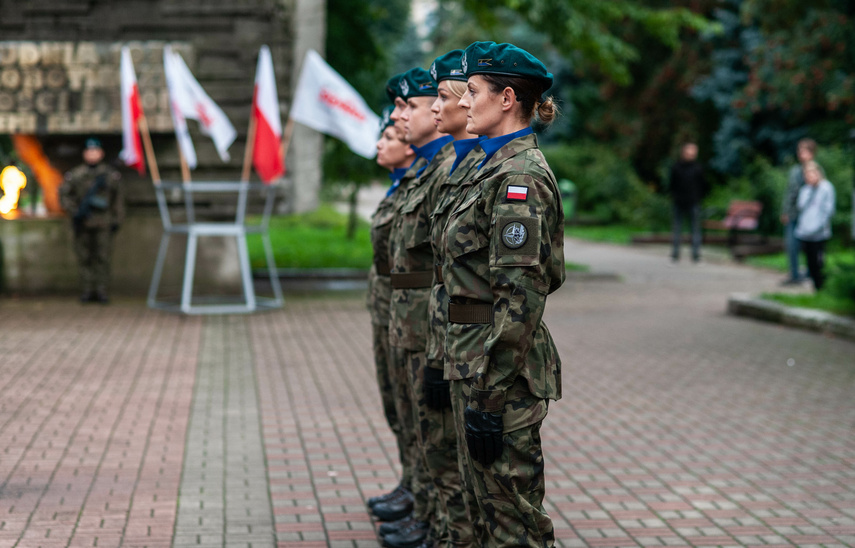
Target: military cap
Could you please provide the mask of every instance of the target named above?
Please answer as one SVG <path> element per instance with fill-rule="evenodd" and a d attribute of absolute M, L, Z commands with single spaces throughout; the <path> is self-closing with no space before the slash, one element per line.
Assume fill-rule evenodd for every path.
<path fill-rule="evenodd" d="M 387 96 L 391 102 L 394 102 L 395 98 L 399 96 L 400 91 L 399 87 L 399 83 L 404 73 L 400 73 L 393 76 L 387 81 L 385 89 Z"/>
<path fill-rule="evenodd" d="M 430 74 L 434 81 L 439 82 L 445 80 L 452 80 L 467 81 L 467 77 L 463 72 L 461 65 L 461 59 L 463 54 L 463 50 L 457 49 L 449 52 L 437 58 L 432 64 L 430 70 Z"/>
<path fill-rule="evenodd" d="M 436 97 L 438 93 L 437 87 L 430 74 L 427 70 L 418 67 L 409 70 L 405 72 L 399 82 L 399 87 L 397 96 L 406 100 L 412 97 Z"/>
<path fill-rule="evenodd" d="M 472 42 L 465 50 L 461 62 L 462 68 L 467 77 L 477 74 L 509 76 L 537 80 L 543 83 L 545 89 L 551 88 L 553 81 L 553 75 L 549 73 L 543 63 L 525 50 L 508 43 L 498 44 L 491 41 Z"/>
<path fill-rule="evenodd" d="M 388 105 L 382 110 L 381 114 L 379 127 L 381 133 L 387 128 L 394 125 L 394 122 L 391 118 L 391 114 L 395 108 L 394 105 Z"/>
<path fill-rule="evenodd" d="M 89 137 L 85 142 L 84 148 L 86 149 L 95 148 L 102 148 L 102 145 L 99 139 L 94 137 Z"/>

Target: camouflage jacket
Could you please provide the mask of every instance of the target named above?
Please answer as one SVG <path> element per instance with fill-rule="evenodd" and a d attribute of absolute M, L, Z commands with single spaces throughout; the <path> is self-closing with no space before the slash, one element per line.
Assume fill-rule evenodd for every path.
<path fill-rule="evenodd" d="M 437 202 L 430 218 L 430 236 L 435 265 L 441 265 L 443 261 L 442 249 L 445 238 L 446 225 L 452 204 L 454 204 L 459 194 L 469 187 L 468 181 L 477 171 L 477 167 L 485 157 L 484 151 L 476 145 L 460 162 L 453 172 L 442 182 L 437 191 Z M 441 280 L 436 280 L 431 290 L 429 304 L 429 316 L 430 326 L 426 348 L 428 365 L 435 368 L 443 367 L 444 345 L 446 334 L 448 295 Z M 446 371 L 445 377 L 449 378 Z"/>
<path fill-rule="evenodd" d="M 390 306 L 390 345 L 413 351 L 425 351 L 429 324 L 428 302 L 433 280 L 434 261 L 430 241 L 429 221 L 440 183 L 445 179 L 454 159 L 454 147 L 449 142 L 437 152 L 420 175 L 408 182 L 397 208 L 389 247 L 393 287 Z M 396 277 L 404 274 L 428 277 L 426 281 L 413 284 L 418 287 L 396 288 Z"/>
<path fill-rule="evenodd" d="M 491 311 L 489 323 L 447 323 L 445 353 L 447 373 L 452 380 L 471 379 L 470 407 L 489 412 L 502 412 L 506 401 L 517 396 L 508 393 L 519 376 L 523 377 L 531 394 L 540 399 L 559 399 L 561 395 L 560 361 L 550 334 L 542 320 L 547 295 L 561 286 L 565 278 L 563 243 L 563 211 L 555 179 L 537 145 L 536 137 L 532 134 L 511 140 L 493 155 L 469 181 L 464 182 L 449 215 L 442 250 L 442 278 L 452 304 L 486 304 Z"/>
<path fill-rule="evenodd" d="M 123 194 L 123 190 L 119 182 L 120 176 L 118 171 L 104 162 L 92 167 L 86 164 L 81 165 L 66 173 L 65 180 L 59 189 L 61 206 L 72 219 L 77 213 L 89 190 L 96 182 L 96 178 L 102 176 L 106 179 L 100 191 L 94 194 L 90 200 L 89 209 L 89 214 L 82 222 L 81 227 L 105 229 L 120 225 L 124 221 L 125 209 Z"/>
<path fill-rule="evenodd" d="M 394 214 L 394 203 L 398 189 L 388 195 L 380 202 L 371 219 L 370 237 L 374 255 L 373 264 L 369 272 L 368 281 L 367 304 L 373 325 L 388 326 L 389 320 L 389 304 L 391 293 L 391 285 L 389 275 L 377 273 L 378 271 L 389 273 L 388 245 Z"/>

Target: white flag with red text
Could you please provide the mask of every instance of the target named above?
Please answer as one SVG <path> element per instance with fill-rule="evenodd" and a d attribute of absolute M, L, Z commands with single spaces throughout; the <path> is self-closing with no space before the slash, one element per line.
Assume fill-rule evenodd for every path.
<path fill-rule="evenodd" d="M 169 93 L 171 110 L 179 145 L 191 169 L 196 167 L 196 154 L 186 126 L 186 119 L 192 119 L 198 122 L 202 133 L 211 137 L 220 157 L 224 162 L 229 160 L 228 148 L 234 141 L 237 134 L 233 126 L 225 114 L 207 94 L 192 74 L 181 56 L 167 45 L 164 49 L 164 66 Z"/>
<path fill-rule="evenodd" d="M 323 133 L 336 137 L 345 142 L 352 151 L 366 158 L 373 158 L 376 154 L 376 144 L 379 134 L 379 117 L 369 109 L 363 99 L 344 78 L 328 65 L 316 51 L 310 49 L 306 55 L 294 96 L 290 116 L 294 120 Z"/>
<path fill-rule="evenodd" d="M 263 45 L 259 53 L 254 92 L 252 114 L 256 125 L 253 149 L 253 166 L 263 182 L 268 183 L 285 173 L 282 145 L 282 127 L 279 108 L 279 102 L 271 55 L 268 47 Z"/>
<path fill-rule="evenodd" d="M 123 148 L 119 155 L 121 160 L 128 166 L 137 170 L 141 175 L 145 173 L 145 164 L 142 145 L 138 125 L 140 119 L 142 115 L 142 111 L 137 81 L 129 49 L 125 46 L 121 48 L 120 77 L 121 106 L 123 137 Z"/>

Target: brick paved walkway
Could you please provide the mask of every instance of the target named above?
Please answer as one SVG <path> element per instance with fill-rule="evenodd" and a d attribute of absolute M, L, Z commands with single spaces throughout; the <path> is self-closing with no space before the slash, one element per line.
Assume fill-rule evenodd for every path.
<path fill-rule="evenodd" d="M 368 317 L 361 292 L 330 295 L 289 295 L 284 310 L 250 316 L 182 317 L 146 309 L 142 303 L 125 301 L 101 308 L 57 300 L 0 300 L 0 548 L 119 546 L 376 547 L 378 542 L 362 501 L 398 484 L 394 440 L 383 420 L 373 376 Z M 547 466 L 547 503 L 563 547 L 681 546 L 843 547 L 855 545 L 855 343 L 724 315 L 726 295 L 736 291 L 755 293 L 775 289 L 779 276 L 719 263 L 670 267 L 662 252 L 568 242 L 567 259 L 624 276 L 621 282 L 571 281 L 548 301 L 547 319 L 564 359 L 564 399 L 551 407 L 543 432 Z"/>

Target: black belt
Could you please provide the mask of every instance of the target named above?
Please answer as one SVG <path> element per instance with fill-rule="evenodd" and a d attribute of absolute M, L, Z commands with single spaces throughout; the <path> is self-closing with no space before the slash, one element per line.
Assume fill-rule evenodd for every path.
<path fill-rule="evenodd" d="M 391 273 L 391 283 L 393 289 L 411 289 L 428 288 L 432 286 L 433 282 L 433 271 L 417 271 L 419 272 L 396 273 Z"/>
<path fill-rule="evenodd" d="M 375 262 L 375 267 L 377 275 L 386 276 L 390 276 L 391 272 L 390 266 L 389 266 L 388 262 Z"/>
<path fill-rule="evenodd" d="M 439 285 L 443 285 L 442 268 L 442 264 L 437 262 L 434 266 L 434 283 Z"/>
<path fill-rule="evenodd" d="M 485 303 L 467 304 L 449 303 L 448 316 L 449 323 L 464 324 L 492 324 L 493 308 L 492 304 Z"/>

